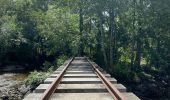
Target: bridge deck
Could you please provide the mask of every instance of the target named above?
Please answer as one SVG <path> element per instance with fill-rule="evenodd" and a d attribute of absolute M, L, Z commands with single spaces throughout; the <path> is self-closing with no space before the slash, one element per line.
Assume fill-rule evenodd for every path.
<path fill-rule="evenodd" d="M 95 72 L 91 65 L 90 64 L 85 58 L 81 57 L 76 57 L 71 63 L 67 69 L 66 72 L 60 82 L 60 83 L 54 93 L 51 95 L 50 100 L 114 100 L 110 93 L 108 91 L 106 87 L 102 82 L 101 80 Z M 40 99 L 43 94 L 50 85 L 64 68 L 64 67 L 68 62 L 67 60 L 66 62 L 63 66 L 59 67 L 56 71 L 45 80 L 43 84 L 41 84 L 35 89 L 34 93 L 31 93 L 27 96 L 26 96 L 24 100 L 42 100 Z M 126 87 L 125 87 L 121 84 L 117 84 L 117 80 L 115 78 L 111 78 L 111 76 L 104 71 L 100 68 L 99 68 L 103 74 L 103 75 L 107 77 L 110 82 L 119 90 L 126 99 L 127 100 L 140 100 L 137 96 L 132 93 L 130 93 L 126 92 Z"/>

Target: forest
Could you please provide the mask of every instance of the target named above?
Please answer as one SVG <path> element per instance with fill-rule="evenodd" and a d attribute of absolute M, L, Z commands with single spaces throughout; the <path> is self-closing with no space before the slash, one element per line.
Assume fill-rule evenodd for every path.
<path fill-rule="evenodd" d="M 74 56 L 86 56 L 92 59 L 111 74 L 128 87 L 128 90 L 133 91 L 138 96 L 144 100 L 170 100 L 170 0 L 0 0 L 0 73 L 4 67 L 17 66 L 22 66 L 26 72 L 31 72 L 35 70 L 34 74 L 39 72 L 42 73 L 48 70 L 53 70 L 65 60 Z"/>

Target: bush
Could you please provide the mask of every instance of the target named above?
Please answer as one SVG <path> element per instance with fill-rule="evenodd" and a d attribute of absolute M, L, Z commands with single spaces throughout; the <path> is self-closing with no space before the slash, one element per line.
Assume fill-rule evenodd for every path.
<path fill-rule="evenodd" d="M 123 82 L 131 82 L 134 76 L 134 73 L 131 72 L 129 65 L 121 62 L 119 63 L 113 67 L 112 71 L 112 75 Z"/>
<path fill-rule="evenodd" d="M 146 80 L 153 79 L 153 76 L 144 72 L 140 72 L 139 74 L 138 72 L 138 76 L 143 80 Z"/>
<path fill-rule="evenodd" d="M 47 71 L 54 65 L 50 62 L 46 61 L 43 63 L 43 69 L 42 67 L 43 71 Z"/>
<path fill-rule="evenodd" d="M 35 71 L 31 72 L 26 81 L 26 85 L 30 85 L 33 89 L 39 85 L 39 84 L 43 83 L 46 78 L 57 68 L 55 67 L 61 66 L 65 61 L 66 59 L 67 61 L 67 56 L 60 56 L 55 62 L 51 63 L 52 62 L 45 61 L 45 63 L 43 65 L 43 71 L 45 72 L 41 72 Z"/>
<path fill-rule="evenodd" d="M 113 69 L 116 75 L 119 75 L 120 78 L 123 78 L 128 76 L 129 70 L 127 66 L 120 64 L 116 64 L 118 65 L 114 66 L 114 69 Z"/>
<path fill-rule="evenodd" d="M 56 62 L 57 64 L 57 66 L 62 66 L 60 65 L 64 64 L 64 62 L 69 58 L 67 56 L 63 55 L 61 57 L 60 55 Z"/>
<path fill-rule="evenodd" d="M 61 55 L 63 56 L 59 56 L 54 62 L 45 61 L 43 64 L 42 70 L 45 71 L 50 72 L 50 73 L 54 71 L 55 70 L 57 70 L 55 69 L 64 64 L 64 62 L 69 58 L 67 56 Z"/>
<path fill-rule="evenodd" d="M 31 72 L 26 81 L 26 85 L 29 85 L 33 88 L 37 87 L 38 85 L 44 82 L 44 81 L 50 74 L 46 72 L 40 72 L 34 71 L 32 72 Z"/>

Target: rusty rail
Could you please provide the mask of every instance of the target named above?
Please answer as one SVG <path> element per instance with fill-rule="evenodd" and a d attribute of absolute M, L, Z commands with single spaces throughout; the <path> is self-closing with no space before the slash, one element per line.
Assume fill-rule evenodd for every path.
<path fill-rule="evenodd" d="M 97 75 L 101 80 L 103 84 L 104 84 L 106 88 L 114 99 L 115 100 L 127 100 L 125 98 L 115 86 L 113 85 L 112 84 L 101 72 L 101 71 L 97 69 L 95 65 L 93 65 L 91 61 L 87 58 L 88 61 L 92 66 Z"/>
<path fill-rule="evenodd" d="M 74 59 L 73 57 L 61 72 L 52 83 L 51 85 L 50 83 L 50 85 L 43 94 L 40 99 L 41 100 L 48 100 L 55 91 L 59 84 L 62 78 L 63 78 L 66 71 L 69 66 L 73 60 Z"/>

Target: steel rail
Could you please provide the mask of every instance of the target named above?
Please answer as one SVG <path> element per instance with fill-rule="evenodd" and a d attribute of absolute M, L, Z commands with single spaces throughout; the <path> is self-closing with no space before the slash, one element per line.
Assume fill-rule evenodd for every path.
<path fill-rule="evenodd" d="M 49 100 L 49 99 L 53 93 L 54 93 L 58 86 L 62 78 L 63 78 L 66 71 L 69 66 L 73 60 L 75 58 L 72 58 L 69 62 L 60 73 L 50 85 L 45 91 L 41 97 L 40 100 Z"/>
<path fill-rule="evenodd" d="M 125 98 L 115 86 L 104 76 L 100 70 L 98 70 L 96 66 L 92 64 L 92 62 L 86 57 L 88 61 L 92 66 L 97 75 L 101 80 L 103 84 L 104 84 L 106 88 L 109 92 L 113 98 L 115 100 L 127 100 Z"/>

